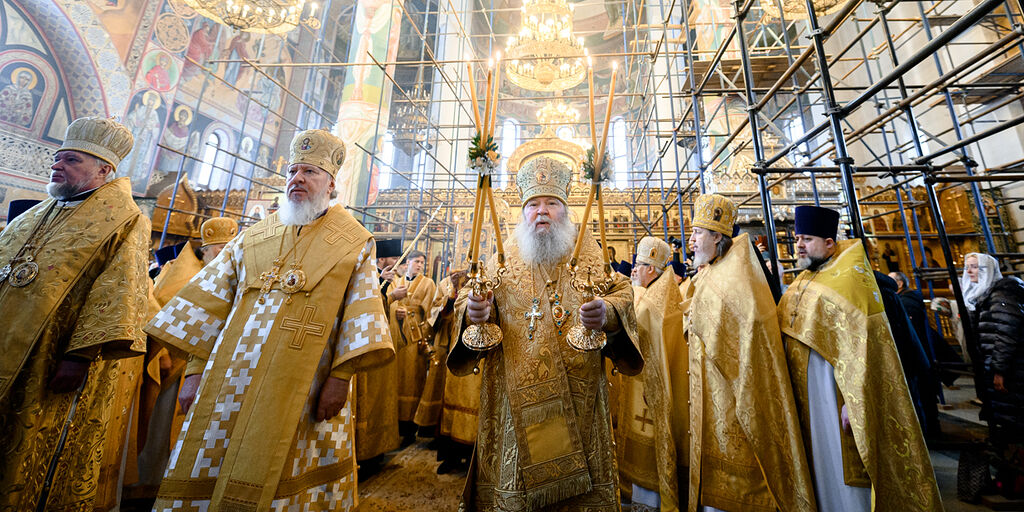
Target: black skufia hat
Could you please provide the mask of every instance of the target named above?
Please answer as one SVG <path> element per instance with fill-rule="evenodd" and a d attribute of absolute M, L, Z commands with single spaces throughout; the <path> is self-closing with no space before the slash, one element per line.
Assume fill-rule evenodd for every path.
<path fill-rule="evenodd" d="M 805 205 L 795 207 L 795 235 L 807 235 L 828 238 L 835 240 L 837 236 L 840 215 L 837 211 L 827 208 Z"/>
<path fill-rule="evenodd" d="M 400 239 L 384 239 L 376 241 L 376 258 L 397 257 L 402 256 L 402 243 Z"/>

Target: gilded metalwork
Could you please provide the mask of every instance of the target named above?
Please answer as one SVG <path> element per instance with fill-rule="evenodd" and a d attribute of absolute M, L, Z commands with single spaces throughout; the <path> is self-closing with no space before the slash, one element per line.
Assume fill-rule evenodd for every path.
<path fill-rule="evenodd" d="M 39 272 L 38 264 L 33 261 L 26 261 L 13 267 L 8 278 L 8 282 L 15 287 L 23 287 L 29 284 L 38 276 Z"/>

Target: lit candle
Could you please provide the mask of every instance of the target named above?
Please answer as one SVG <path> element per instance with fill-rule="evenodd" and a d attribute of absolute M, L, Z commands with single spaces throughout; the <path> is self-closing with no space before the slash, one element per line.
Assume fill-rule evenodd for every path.
<path fill-rule="evenodd" d="M 310 9 L 309 16 L 312 17 L 314 16 L 318 6 L 317 2 L 313 2 Z"/>
<path fill-rule="evenodd" d="M 478 102 L 475 87 L 475 82 L 473 74 L 472 63 L 468 63 L 467 65 L 469 86 L 475 125 L 477 132 L 481 132 L 481 127 L 479 113 Z"/>
<path fill-rule="evenodd" d="M 617 61 L 613 61 L 612 65 L 613 71 L 610 83 L 610 88 L 603 129 L 601 142 L 599 152 L 596 156 L 596 163 L 602 164 L 605 151 L 608 133 L 608 129 L 611 117 L 613 100 L 614 100 L 616 79 L 617 75 Z M 595 166 L 595 172 L 600 171 L 600 166 Z"/>

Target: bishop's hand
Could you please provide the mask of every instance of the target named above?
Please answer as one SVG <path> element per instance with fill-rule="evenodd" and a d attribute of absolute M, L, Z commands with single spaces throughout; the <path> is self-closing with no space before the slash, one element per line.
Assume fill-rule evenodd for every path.
<path fill-rule="evenodd" d="M 349 381 L 334 377 L 328 377 L 321 389 L 316 412 L 316 421 L 319 422 L 327 420 L 339 414 L 346 402 L 349 389 Z"/>
<path fill-rule="evenodd" d="M 187 413 L 194 401 L 198 390 L 202 375 L 200 374 L 194 374 L 185 377 L 178 395 L 178 401 L 183 413 Z"/>
<path fill-rule="evenodd" d="M 493 303 L 493 291 L 489 291 L 483 297 L 472 292 L 468 294 L 467 309 L 467 316 L 470 324 L 484 324 L 490 319 L 492 303 Z"/>
<path fill-rule="evenodd" d="M 579 311 L 581 322 L 585 328 L 595 331 L 603 330 L 606 320 L 607 307 L 605 301 L 599 297 L 582 305 Z"/>

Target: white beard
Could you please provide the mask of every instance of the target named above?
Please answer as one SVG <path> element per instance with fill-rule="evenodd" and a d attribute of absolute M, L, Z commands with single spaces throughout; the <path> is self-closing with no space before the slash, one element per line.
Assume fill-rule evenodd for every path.
<path fill-rule="evenodd" d="M 513 233 L 518 244 L 520 255 L 527 264 L 549 265 L 558 263 L 572 251 L 575 242 L 576 228 L 568 219 L 567 215 L 563 215 L 560 221 L 554 222 L 548 217 L 538 216 L 537 220 L 546 220 L 552 223 L 545 232 L 536 232 L 534 226 L 529 223 L 524 215 Z"/>
<path fill-rule="evenodd" d="M 694 252 L 694 257 L 693 259 L 694 267 L 699 267 L 705 265 L 709 263 L 714 259 L 716 249 L 713 245 L 709 254 L 701 250 L 697 249 Z"/>
<path fill-rule="evenodd" d="M 79 189 L 79 187 L 66 181 L 61 183 L 51 182 L 46 185 L 46 193 L 56 200 L 65 200 L 85 191 Z"/>
<path fill-rule="evenodd" d="M 631 278 L 631 283 L 633 287 L 637 287 L 641 288 L 644 287 L 642 281 L 638 278 Z"/>
<path fill-rule="evenodd" d="M 281 222 L 286 225 L 304 226 L 309 224 L 315 220 L 329 207 L 330 199 L 329 193 L 325 193 L 315 197 L 310 196 L 308 199 L 295 202 L 289 196 L 278 211 Z"/>

